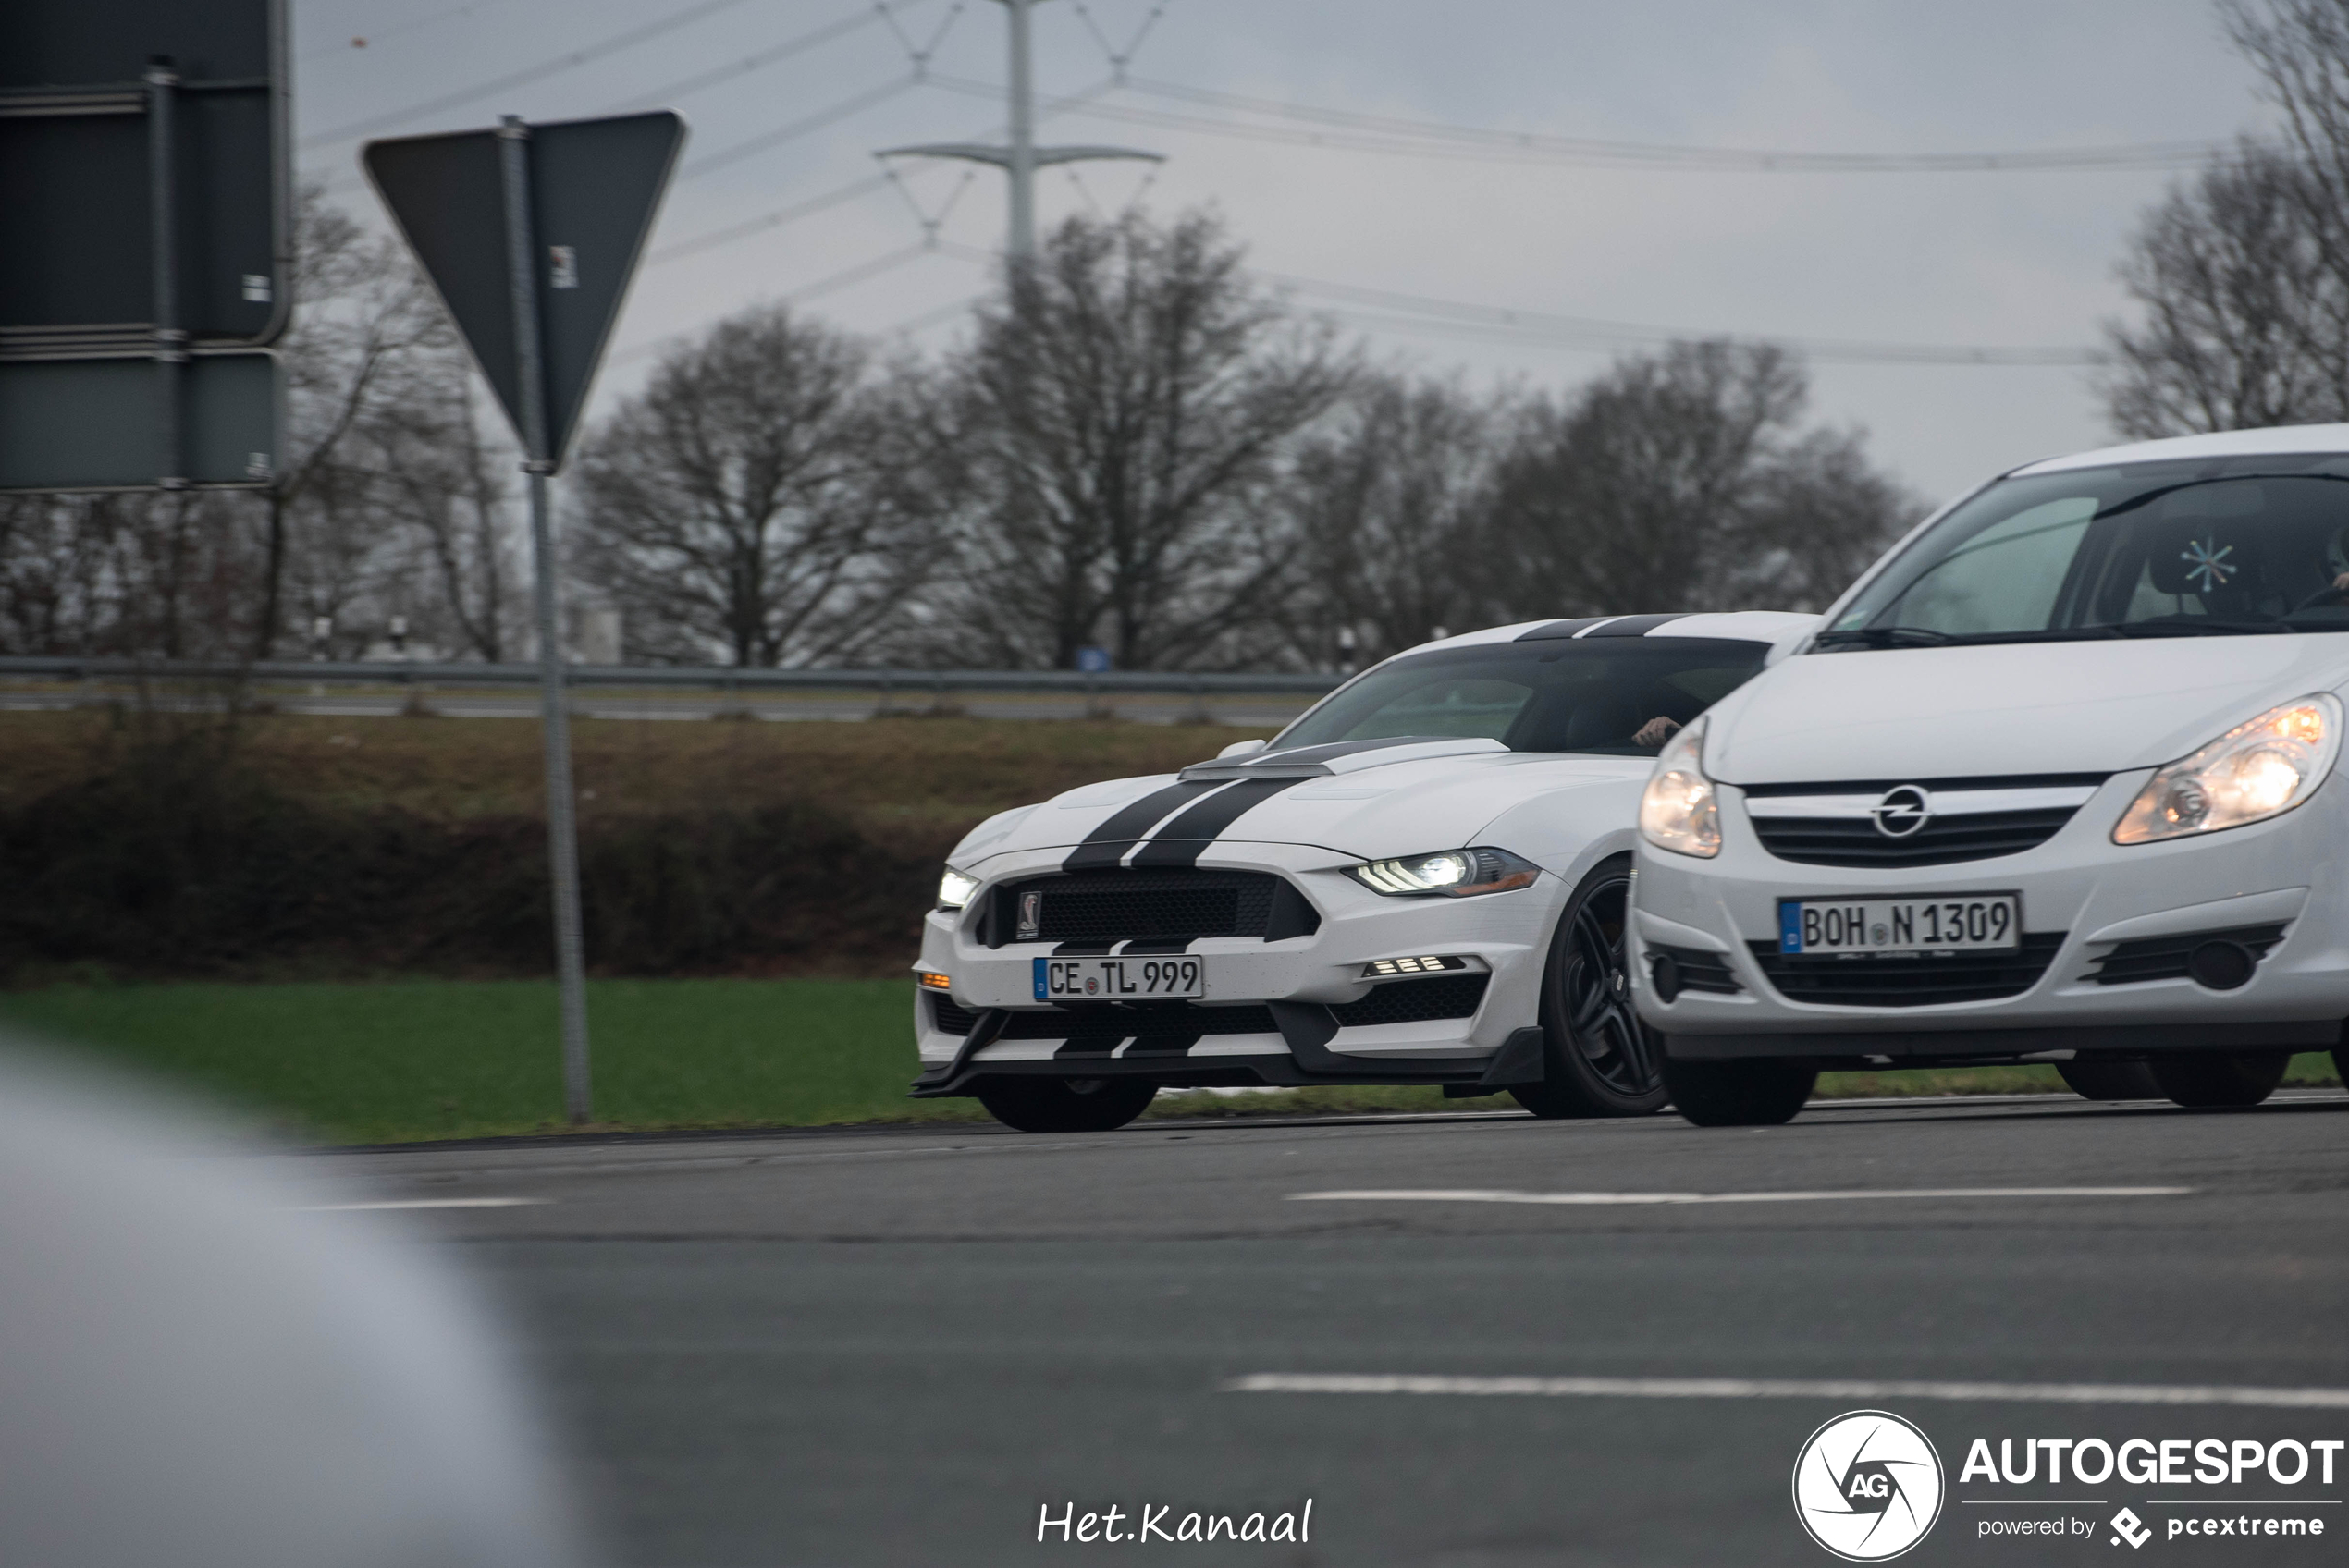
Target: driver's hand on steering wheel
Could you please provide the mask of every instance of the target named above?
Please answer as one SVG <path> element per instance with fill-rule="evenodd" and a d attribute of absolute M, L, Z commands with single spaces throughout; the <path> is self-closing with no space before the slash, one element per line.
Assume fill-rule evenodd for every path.
<path fill-rule="evenodd" d="M 2349 602 L 2349 572 L 2343 572 L 2334 578 L 2330 586 L 2311 595 L 2297 606 L 2296 610 L 2310 609 L 2329 602 Z"/>
<path fill-rule="evenodd" d="M 1680 723 L 1666 717 L 1660 716 L 1648 720 L 1632 737 L 1632 743 L 1643 747 L 1661 747 L 1673 733 L 1682 727 Z M 2349 584 L 2349 573 L 2344 573 L 2343 580 L 2343 584 Z"/>

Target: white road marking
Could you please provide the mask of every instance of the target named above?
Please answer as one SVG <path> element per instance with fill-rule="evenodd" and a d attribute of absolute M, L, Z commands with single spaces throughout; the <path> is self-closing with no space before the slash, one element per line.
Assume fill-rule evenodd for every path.
<path fill-rule="evenodd" d="M 552 1200 L 528 1197 L 497 1197 L 484 1196 L 400 1200 L 387 1200 L 301 1206 L 301 1212 L 324 1212 L 385 1210 L 488 1208 L 544 1205 Z"/>
<path fill-rule="evenodd" d="M 1737 1193 L 1533 1192 L 1472 1189 L 1344 1190 L 1292 1194 L 1289 1201 L 1371 1201 L 1450 1202 L 1570 1206 L 1644 1206 L 1876 1200 L 2089 1197 L 2140 1197 L 2186 1194 L 2194 1188 L 2147 1185 L 2144 1187 L 2059 1187 L 1832 1190 Z"/>
<path fill-rule="evenodd" d="M 1707 1399 L 1807 1398 L 1849 1401 L 1911 1399 L 1982 1402 L 2026 1402 L 2093 1404 L 2219 1405 L 2304 1409 L 2349 1409 L 2349 1389 L 2070 1383 L 2029 1383 L 1906 1380 L 1515 1377 L 1260 1373 L 1230 1380 L 1222 1386 L 1226 1392 Z"/>

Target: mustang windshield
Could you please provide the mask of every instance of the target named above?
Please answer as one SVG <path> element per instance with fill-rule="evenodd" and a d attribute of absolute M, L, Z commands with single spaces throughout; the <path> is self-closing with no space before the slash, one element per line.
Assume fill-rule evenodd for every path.
<path fill-rule="evenodd" d="M 2349 456 L 2324 454 L 2132 464 L 2011 479 L 1996 484 L 1957 508 L 1892 561 L 1817 638 L 1818 651 L 1966 643 L 2349 631 Z"/>
<path fill-rule="evenodd" d="M 1500 740 L 1514 751 L 1581 753 L 1630 756 L 1654 756 L 1668 734 L 1757 672 L 1768 649 L 1764 643 L 1720 639 L 1625 637 L 1505 643 L 1432 651 L 1384 663 L 1331 695 L 1276 738 L 1274 749 L 1403 736 L 1482 737 Z M 1651 741 L 1633 739 L 1658 718 Z"/>

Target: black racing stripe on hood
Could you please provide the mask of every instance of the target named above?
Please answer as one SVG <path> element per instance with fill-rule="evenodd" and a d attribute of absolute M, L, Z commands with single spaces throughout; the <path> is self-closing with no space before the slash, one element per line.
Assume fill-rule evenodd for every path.
<path fill-rule="evenodd" d="M 1592 629 L 1587 634 L 1589 639 L 1642 636 L 1661 626 L 1687 617 L 1691 612 L 1673 612 L 1662 614 L 1647 614 L 1620 617 Z"/>
<path fill-rule="evenodd" d="M 1519 633 L 1515 642 L 1569 639 L 1610 618 L 1605 617 L 1585 617 L 1551 622 Z"/>
<path fill-rule="evenodd" d="M 1460 739 L 1456 736 L 1432 735 L 1413 735 L 1340 742 L 1332 742 L 1293 749 L 1260 752 L 1243 759 L 1235 759 L 1244 766 L 1261 763 L 1273 766 L 1293 766 L 1310 763 L 1321 763 L 1338 758 L 1396 746 L 1442 742 Z"/>
<path fill-rule="evenodd" d="M 1204 791 L 1220 788 L 1222 780 L 1195 780 L 1169 785 L 1124 806 L 1094 828 L 1063 864 L 1062 870 L 1068 872 L 1115 867 L 1150 827 Z"/>
<path fill-rule="evenodd" d="M 1272 796 L 1307 780 L 1300 778 L 1244 778 L 1178 815 L 1136 853 L 1131 863 L 1134 866 L 1194 867 L 1204 849 L 1241 815 Z"/>

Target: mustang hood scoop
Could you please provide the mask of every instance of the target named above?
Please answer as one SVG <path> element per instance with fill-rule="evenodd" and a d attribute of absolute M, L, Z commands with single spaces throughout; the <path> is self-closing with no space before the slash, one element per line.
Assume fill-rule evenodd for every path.
<path fill-rule="evenodd" d="M 1393 764 L 1461 755 L 1505 753 L 1509 749 L 1499 741 L 1482 737 L 1397 737 L 1258 753 L 1248 756 L 1207 761 L 1186 767 L 1178 777 L 1187 783 L 1274 778 L 1289 779 L 1337 776 Z"/>

